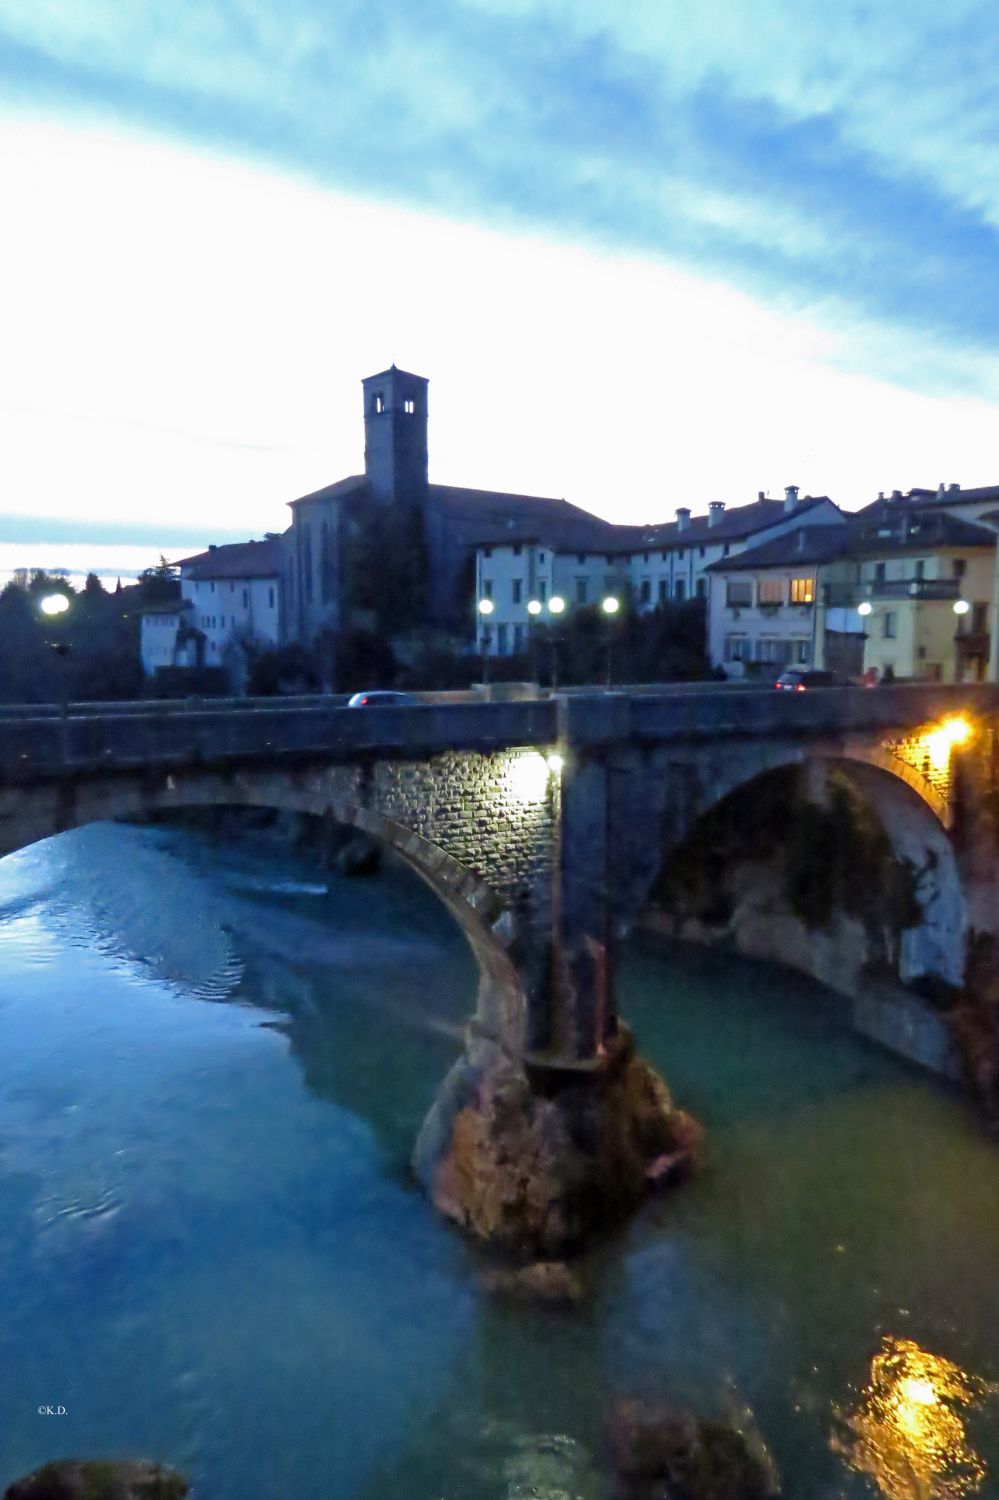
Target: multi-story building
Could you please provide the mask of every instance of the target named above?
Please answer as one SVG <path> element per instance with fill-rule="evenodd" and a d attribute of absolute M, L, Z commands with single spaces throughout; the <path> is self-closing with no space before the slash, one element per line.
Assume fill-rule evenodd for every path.
<path fill-rule="evenodd" d="M 727 508 L 723 502 L 711 502 L 707 515 L 694 517 L 687 507 L 678 508 L 675 521 L 647 527 L 613 524 L 577 511 L 572 521 L 551 508 L 519 522 L 493 528 L 479 543 L 476 562 L 477 599 L 490 598 L 495 609 L 478 623 L 478 647 L 496 655 L 516 654 L 528 641 L 533 618 L 544 618 L 552 593 L 563 600 L 567 609 L 600 602 L 604 596 L 627 597 L 640 612 L 661 604 L 708 597 L 711 565 L 758 543 L 804 526 L 819 527 L 842 522 L 844 513 L 827 497 L 799 496 L 798 487 L 788 486 L 782 501 L 761 494 L 752 504 Z M 541 616 L 532 616 L 528 607 L 534 600 L 542 606 Z"/>
<path fill-rule="evenodd" d="M 985 677 L 993 622 L 995 533 L 938 508 L 905 508 L 865 511 L 835 527 L 804 527 L 713 565 L 709 628 L 709 659 L 732 675 L 780 670 L 789 665 L 822 667 L 859 678 L 865 673 L 951 682 Z"/>
<path fill-rule="evenodd" d="M 225 666 L 229 647 L 237 644 L 277 645 L 280 638 L 280 579 L 282 559 L 282 539 L 274 535 L 265 540 L 210 547 L 207 551 L 179 561 L 181 599 L 173 603 L 153 606 L 143 612 L 141 649 L 144 670 L 149 674 L 164 666 Z"/>

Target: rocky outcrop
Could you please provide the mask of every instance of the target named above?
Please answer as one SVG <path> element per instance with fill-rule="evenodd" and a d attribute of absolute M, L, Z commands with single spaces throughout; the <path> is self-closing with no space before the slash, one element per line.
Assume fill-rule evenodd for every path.
<path fill-rule="evenodd" d="M 779 1500 L 780 1491 L 773 1466 L 759 1443 L 734 1426 L 664 1402 L 623 1399 L 616 1404 L 610 1419 L 610 1447 L 621 1500 Z"/>
<path fill-rule="evenodd" d="M 160 1465 L 138 1460 L 110 1461 L 66 1459 L 51 1462 L 23 1478 L 14 1481 L 5 1491 L 3 1500 L 181 1500 L 188 1492 L 188 1484 L 180 1474 Z"/>
<path fill-rule="evenodd" d="M 583 1285 L 579 1274 L 563 1261 L 537 1261 L 525 1266 L 493 1268 L 483 1273 L 480 1279 L 483 1290 L 518 1301 L 573 1306 L 583 1299 Z"/>
<path fill-rule="evenodd" d="M 630 1036 L 624 1029 L 606 1056 L 593 1069 L 531 1069 L 507 1056 L 494 1044 L 478 1040 L 451 1070 L 418 1139 L 414 1156 L 414 1172 L 438 1209 L 480 1239 L 527 1259 L 557 1259 L 581 1247 L 596 1230 L 620 1221 L 638 1205 L 650 1189 L 650 1167 L 659 1160 L 685 1153 L 690 1163 L 697 1147 L 688 1117 L 677 1111 L 660 1076 L 635 1054 Z"/>

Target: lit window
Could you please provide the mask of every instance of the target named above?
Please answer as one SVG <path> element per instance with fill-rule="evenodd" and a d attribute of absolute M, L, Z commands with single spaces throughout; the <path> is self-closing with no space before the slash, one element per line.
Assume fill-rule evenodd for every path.
<path fill-rule="evenodd" d="M 406 414 L 415 414 L 415 401 L 412 399 L 406 399 L 404 402 L 404 410 Z"/>
<path fill-rule="evenodd" d="M 792 604 L 812 604 L 814 600 L 814 580 L 810 578 L 797 578 L 791 580 L 791 587 L 790 596 Z"/>
<path fill-rule="evenodd" d="M 783 580 L 766 578 L 759 581 L 758 590 L 758 605 L 781 605 L 783 601 Z"/>

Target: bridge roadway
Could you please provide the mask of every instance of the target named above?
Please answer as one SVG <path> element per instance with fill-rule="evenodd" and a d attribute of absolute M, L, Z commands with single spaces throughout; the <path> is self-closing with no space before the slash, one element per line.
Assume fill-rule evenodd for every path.
<path fill-rule="evenodd" d="M 565 747 L 580 750 L 630 742 L 663 744 L 728 738 L 803 737 L 902 731 L 961 711 L 980 717 L 999 710 L 999 685 L 908 684 L 885 689 L 834 688 L 798 693 L 675 690 L 643 694 L 603 691 L 507 702 L 420 703 L 416 705 L 350 709 L 315 699 L 224 700 L 181 705 L 71 705 L 65 716 L 47 706 L 12 708 L 0 713 L 0 775 L 6 783 L 29 783 L 61 775 L 197 764 L 202 765 L 322 756 L 338 762 L 367 754 L 425 756 L 448 750 L 490 751 L 510 747 Z"/>

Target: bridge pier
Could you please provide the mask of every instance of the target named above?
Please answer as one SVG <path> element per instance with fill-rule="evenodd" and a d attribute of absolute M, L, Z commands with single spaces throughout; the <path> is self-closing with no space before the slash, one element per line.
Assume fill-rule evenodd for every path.
<path fill-rule="evenodd" d="M 612 838 L 611 769 L 603 760 L 566 757 L 563 776 L 553 785 L 553 835 L 549 896 L 524 914 L 508 955 L 517 966 L 507 981 L 517 989 L 501 1003 L 488 983 L 468 1032 L 465 1051 L 446 1078 L 417 1141 L 413 1161 L 416 1176 L 438 1209 L 477 1237 L 519 1256 L 562 1256 L 580 1247 L 594 1232 L 619 1222 L 641 1202 L 653 1181 L 688 1164 L 698 1127 L 673 1104 L 663 1079 L 636 1053 L 632 1034 L 618 1022 L 614 993 L 614 945 L 608 893 Z M 496 1015 L 512 1016 L 520 1008 L 524 1017 L 522 1046 L 495 1026 Z"/>

